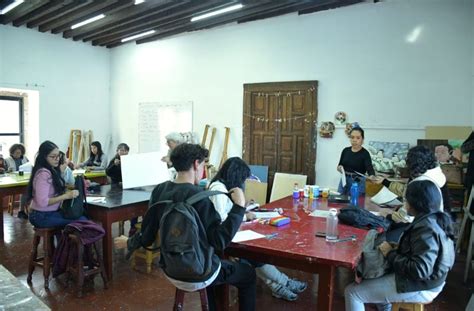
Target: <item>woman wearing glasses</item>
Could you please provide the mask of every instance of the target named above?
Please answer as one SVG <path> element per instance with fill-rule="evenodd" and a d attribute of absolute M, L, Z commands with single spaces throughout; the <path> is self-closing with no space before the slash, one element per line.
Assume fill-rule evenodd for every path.
<path fill-rule="evenodd" d="M 65 219 L 62 215 L 59 210 L 61 204 L 63 200 L 76 198 L 80 193 L 76 190 L 66 190 L 65 182 L 59 166 L 60 162 L 60 152 L 56 144 L 50 141 L 45 141 L 40 145 L 32 172 L 27 191 L 27 200 L 31 202 L 31 210 L 29 216 L 30 221 L 36 228 L 58 227 L 62 227 L 76 220 Z M 83 216 L 79 219 L 84 220 L 87 219 Z"/>

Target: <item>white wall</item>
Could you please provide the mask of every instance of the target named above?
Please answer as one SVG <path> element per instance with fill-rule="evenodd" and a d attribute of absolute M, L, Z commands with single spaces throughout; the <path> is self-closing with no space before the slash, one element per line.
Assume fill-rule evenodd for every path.
<path fill-rule="evenodd" d="M 215 29 L 187 34 L 143 45 L 130 44 L 111 50 L 111 82 L 112 128 L 114 142 L 125 141 L 137 149 L 137 106 L 139 102 L 167 100 L 191 100 L 195 103 L 194 130 L 202 133 L 205 123 L 218 127 L 217 148 L 213 151 L 215 158 L 210 161 L 218 165 L 217 155 L 221 153 L 223 126 L 231 126 L 231 134 L 229 155 L 241 155 L 243 83 L 307 80 L 319 80 L 319 121 L 333 120 L 335 111 L 347 111 L 350 121 L 359 121 L 366 130 L 366 139 L 416 143 L 416 138 L 423 138 L 425 125 L 474 125 L 472 89 L 473 83 L 473 15 L 470 0 L 432 1 L 387 0 L 377 4 L 367 3 L 303 16 L 291 15 L 238 25 L 228 25 Z M 334 187 L 337 183 L 336 167 L 341 149 L 349 144 L 342 129 L 338 129 L 333 139 L 318 139 L 317 165 L 317 184 Z M 415 40 L 413 34 L 416 29 L 420 32 Z M 411 33 L 412 42 L 407 41 Z"/>
<path fill-rule="evenodd" d="M 66 150 L 68 142 L 69 133 L 71 129 L 89 129 L 93 130 L 95 138 L 103 142 L 108 136 L 110 132 L 110 122 L 108 116 L 110 111 L 109 66 L 109 49 L 94 47 L 89 44 L 67 40 L 58 35 L 43 33 L 22 27 L 2 26 L 0 30 L 0 87 L 4 87 L 20 89 L 31 89 L 39 91 L 39 112 L 40 116 L 39 129 L 40 141 L 51 140 L 58 144 L 62 150 Z"/>

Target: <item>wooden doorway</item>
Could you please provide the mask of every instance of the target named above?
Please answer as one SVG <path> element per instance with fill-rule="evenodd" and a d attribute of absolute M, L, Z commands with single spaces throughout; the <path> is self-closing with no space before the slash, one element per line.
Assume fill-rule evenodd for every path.
<path fill-rule="evenodd" d="M 269 167 L 268 189 L 271 190 L 275 172 L 303 174 L 308 176 L 308 184 L 314 184 L 315 180 L 316 147 L 317 94 L 317 81 L 300 81 L 296 82 L 287 82 L 244 84 L 243 135 L 243 158 L 248 164 L 257 165 L 265 165 Z"/>

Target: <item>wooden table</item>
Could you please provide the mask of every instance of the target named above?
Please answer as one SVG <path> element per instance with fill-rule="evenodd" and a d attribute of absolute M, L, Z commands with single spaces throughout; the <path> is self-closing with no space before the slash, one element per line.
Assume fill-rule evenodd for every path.
<path fill-rule="evenodd" d="M 264 205 L 264 209 L 283 208 L 285 215 L 291 217 L 291 223 L 282 227 L 278 227 L 257 223 L 251 223 L 243 224 L 240 230 L 252 230 L 265 235 L 277 233 L 274 238 L 270 239 L 265 238 L 231 244 L 225 251 L 226 256 L 232 256 L 251 259 L 262 262 L 319 275 L 317 310 L 332 310 L 334 279 L 336 267 L 341 266 L 354 269 L 360 259 L 362 244 L 368 231 L 340 224 L 338 226 L 340 239 L 355 234 L 358 240 L 345 242 L 327 243 L 324 238 L 316 237 L 315 232 L 326 232 L 326 219 L 322 218 L 309 216 L 308 213 L 315 209 L 326 210 L 333 207 L 338 208 L 346 206 L 346 204 L 328 204 L 327 199 L 310 200 L 306 199 L 294 201 L 290 196 Z M 380 209 L 367 199 L 361 197 L 359 206 L 364 206 L 371 211 Z M 228 306 L 228 301 L 224 301 L 219 305 Z M 224 300 L 228 296 L 225 289 Z"/>
<path fill-rule="evenodd" d="M 3 212 L 3 208 L 2 203 L 4 198 L 12 195 L 25 194 L 27 189 L 31 174 L 25 172 L 24 176 L 20 176 L 16 173 L 10 173 L 0 177 L 0 207 L 2 207 L 0 214 L 0 240 L 3 240 L 4 236 Z M 93 181 L 100 183 L 106 183 L 107 179 L 105 171 L 93 171 L 91 172 L 87 172 L 83 175 L 87 178 Z"/>
<path fill-rule="evenodd" d="M 29 310 L 52 310 L 38 298 L 25 286 L 3 266 L 0 264 L 0 310 L 24 311 Z"/>
<path fill-rule="evenodd" d="M 112 279 L 113 264 L 112 263 L 112 250 L 113 246 L 112 231 L 112 223 L 131 219 L 139 216 L 143 216 L 147 210 L 151 192 L 140 190 L 123 190 L 120 185 L 106 185 L 101 187 L 101 193 L 96 195 L 106 197 L 105 203 L 88 203 L 87 210 L 88 217 L 96 221 L 101 222 L 105 230 L 105 235 L 103 239 L 103 255 L 104 263 L 108 278 Z"/>

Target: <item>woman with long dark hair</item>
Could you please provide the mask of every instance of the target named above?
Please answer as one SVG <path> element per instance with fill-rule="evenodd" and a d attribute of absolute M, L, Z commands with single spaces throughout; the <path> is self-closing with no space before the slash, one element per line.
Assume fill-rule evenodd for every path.
<path fill-rule="evenodd" d="M 34 226 L 39 228 L 52 227 L 62 227 L 75 220 L 65 219 L 58 210 L 63 200 L 76 198 L 80 193 L 76 190 L 66 190 L 65 182 L 59 167 L 60 161 L 60 152 L 56 144 L 50 141 L 45 141 L 40 145 L 27 189 L 27 201 L 31 201 L 31 210 L 29 216 L 29 220 Z M 79 219 L 86 219 L 84 216 Z"/>
<path fill-rule="evenodd" d="M 424 303 L 432 301 L 443 289 L 447 275 L 454 263 L 454 236 L 450 215 L 440 210 L 442 199 L 441 190 L 431 180 L 414 180 L 407 187 L 406 193 L 407 211 L 414 219 L 404 232 L 398 244 L 383 242 L 379 247 L 394 272 L 376 279 L 364 280 L 359 284 L 350 284 L 345 291 L 345 304 L 348 311 L 364 311 L 364 303 L 372 303 L 381 304 L 379 310 L 391 310 L 391 302 L 401 302 Z"/>
<path fill-rule="evenodd" d="M 99 141 L 95 141 L 91 143 L 90 148 L 90 154 L 89 159 L 77 166 L 82 168 L 85 167 L 89 168 L 106 169 L 108 162 L 107 156 L 104 153 L 102 149 L 101 143 Z"/>
<path fill-rule="evenodd" d="M 304 291 L 307 287 L 307 283 L 294 279 L 289 278 L 288 276 L 280 271 L 274 265 L 265 264 L 249 261 L 256 269 L 257 276 L 264 281 L 271 290 L 274 297 L 281 298 L 292 302 L 298 298 L 298 294 Z M 225 192 L 235 188 L 242 188 L 246 179 L 250 177 L 251 173 L 249 166 L 241 159 L 237 157 L 233 157 L 226 160 L 209 185 L 209 190 L 213 190 Z M 214 195 L 209 198 L 213 203 L 214 207 L 220 216 L 222 222 L 226 220 L 228 214 L 232 208 L 233 202 L 225 195 Z M 247 213 L 245 217 L 248 219 L 251 213 Z"/>

